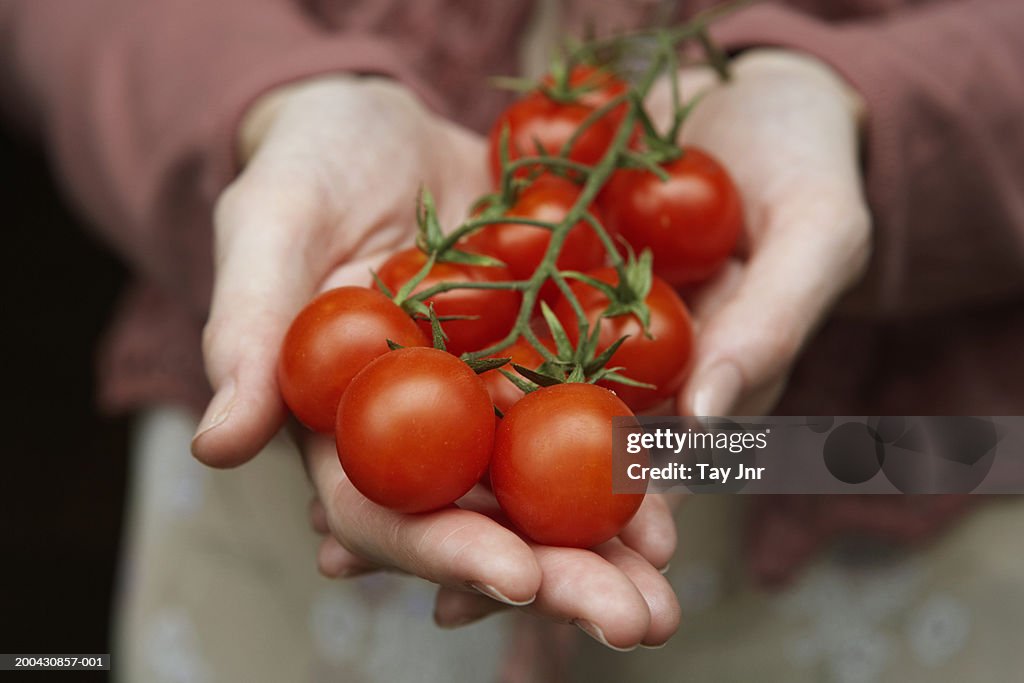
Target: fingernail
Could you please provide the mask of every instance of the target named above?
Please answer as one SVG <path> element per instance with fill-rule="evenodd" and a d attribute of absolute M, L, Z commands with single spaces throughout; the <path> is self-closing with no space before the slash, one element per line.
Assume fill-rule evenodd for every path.
<path fill-rule="evenodd" d="M 435 613 L 434 618 L 435 622 L 439 627 L 447 629 L 455 629 L 469 624 L 479 620 L 479 616 L 460 615 L 453 618 L 442 619 Z"/>
<path fill-rule="evenodd" d="M 666 575 L 667 574 L 671 567 L 671 563 L 668 563 L 658 570 L 662 575 Z"/>
<path fill-rule="evenodd" d="M 522 601 L 516 601 L 511 599 L 503 594 L 494 587 L 490 585 L 479 582 L 467 582 L 468 587 L 473 589 L 488 597 L 512 606 L 523 606 L 531 604 L 535 600 L 536 596 L 531 596 L 528 600 Z"/>
<path fill-rule="evenodd" d="M 702 371 L 692 382 L 693 390 L 691 405 L 693 414 L 697 416 L 726 416 L 730 414 L 739 396 L 743 386 L 743 379 L 736 365 L 729 361 L 721 361 Z"/>
<path fill-rule="evenodd" d="M 228 417 L 234 405 L 235 393 L 235 383 L 233 378 L 229 378 L 221 387 L 213 398 L 197 428 L 196 432 L 192 440 L 193 444 L 202 436 L 222 424 Z"/>
<path fill-rule="evenodd" d="M 634 650 L 636 646 L 627 648 L 622 648 L 611 645 L 606 639 L 601 629 L 593 623 L 583 619 L 574 619 L 573 623 L 589 636 L 606 647 L 621 652 L 626 652 Z"/>
<path fill-rule="evenodd" d="M 640 644 L 641 648 L 652 650 L 658 650 L 664 648 L 667 644 L 667 642 L 659 645 L 652 645 Z"/>

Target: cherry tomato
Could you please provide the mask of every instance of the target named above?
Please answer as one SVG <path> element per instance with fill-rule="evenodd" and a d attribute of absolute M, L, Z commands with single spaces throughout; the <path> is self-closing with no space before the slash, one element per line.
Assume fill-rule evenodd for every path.
<path fill-rule="evenodd" d="M 522 157 L 538 155 L 537 144 L 548 154 L 558 156 L 563 146 L 594 110 L 590 105 L 572 103 L 560 103 L 539 92 L 533 92 L 509 106 L 498 118 L 489 134 L 489 156 L 492 178 L 495 183 L 500 182 L 501 174 L 500 141 L 503 128 L 507 126 L 509 131 L 509 161 Z M 567 156 L 571 160 L 582 164 L 595 165 L 607 150 L 616 130 L 615 122 L 612 117 L 601 117 L 580 134 L 571 147 Z M 526 176 L 532 168 L 523 167 L 516 172 L 517 177 Z"/>
<path fill-rule="evenodd" d="M 526 396 L 511 408 L 498 427 L 491 466 L 491 480 L 498 503 L 514 525 L 535 541 L 548 545 L 588 548 L 616 536 L 635 514 L 643 499 L 644 494 L 613 494 L 612 447 L 612 416 L 632 416 L 626 405 L 610 391 L 591 384 L 563 384 L 540 389 Z"/>
<path fill-rule="evenodd" d="M 428 298 L 427 303 L 433 303 L 438 316 L 477 316 L 477 319 L 442 321 L 442 326 L 448 337 L 447 350 L 455 355 L 480 349 L 505 336 L 513 326 L 522 296 L 514 290 L 456 289 Z M 435 263 L 430 272 L 413 291 L 420 292 L 441 282 L 486 282 L 507 281 L 514 278 L 505 267 L 476 266 L 450 263 Z M 379 278 L 392 292 L 396 292 L 422 268 L 428 257 L 418 249 L 411 248 L 396 253 L 384 262 L 377 273 Z M 428 339 L 432 337 L 430 322 L 422 319 L 418 323 Z"/>
<path fill-rule="evenodd" d="M 468 250 L 493 256 L 506 264 L 513 278 L 522 280 L 530 278 L 539 265 L 550 242 L 551 232 L 545 228 L 513 223 L 501 223 L 485 227 L 466 242 Z M 580 188 L 569 180 L 557 176 L 543 175 L 520 193 L 507 215 L 556 223 L 565 217 L 579 196 Z M 605 250 L 600 240 L 588 224 L 581 220 L 569 231 L 556 264 L 560 270 L 586 270 L 598 267 L 605 261 Z M 542 289 L 541 298 L 551 303 L 558 295 L 557 287 L 549 281 Z M 601 220 L 596 211 L 592 210 L 596 218 Z"/>
<path fill-rule="evenodd" d="M 427 342 L 420 330 L 405 312 L 380 292 L 360 287 L 340 287 L 320 294 L 302 309 L 293 321 L 284 339 L 278 363 L 278 382 L 283 399 L 297 419 L 315 431 L 329 433 L 334 429 L 337 407 L 342 394 L 355 374 L 377 357 L 388 352 L 388 338 L 404 346 L 424 346 Z"/>
<path fill-rule="evenodd" d="M 511 358 L 510 363 L 502 368 L 488 371 L 480 375 L 485 384 L 495 406 L 504 414 L 517 402 L 523 397 L 523 392 L 511 382 L 502 374 L 501 369 L 516 375 L 512 363 L 531 369 L 537 369 L 543 362 L 543 357 L 526 339 L 522 337 L 509 347 L 495 354 L 494 357 Z"/>
<path fill-rule="evenodd" d="M 635 387 L 615 382 L 599 383 L 612 390 L 634 411 L 645 410 L 674 395 L 681 386 L 689 370 L 693 344 L 692 324 L 687 307 L 675 291 L 661 278 L 654 276 L 651 289 L 645 300 L 650 312 L 649 331 L 653 338 L 644 335 L 640 321 L 634 314 L 628 314 L 602 319 L 598 344 L 599 353 L 620 338 L 629 335 L 609 361 L 608 367 L 622 366 L 621 374 L 631 379 L 655 385 L 657 389 Z M 571 287 L 582 307 L 590 325 L 594 325 L 608 305 L 607 297 L 598 289 L 580 282 L 573 282 Z M 577 343 L 579 335 L 578 321 L 568 300 L 561 298 L 553 309 L 573 344 Z M 586 273 L 591 277 L 614 286 L 619 283 L 615 268 L 608 267 Z"/>
<path fill-rule="evenodd" d="M 449 505 L 470 490 L 486 470 L 492 453 L 495 421 L 491 401 L 483 382 L 465 363 L 449 353 L 430 348 L 406 348 L 387 353 L 368 365 L 352 379 L 337 408 L 336 439 L 339 461 L 355 487 L 369 499 L 381 505 L 406 513 L 424 512 Z"/>
<path fill-rule="evenodd" d="M 711 156 L 699 148 L 685 148 L 681 157 L 662 166 L 670 178 L 664 182 L 648 170 L 624 169 L 615 172 L 597 200 L 608 228 L 619 233 L 638 251 L 650 247 L 654 256 L 654 271 L 674 287 L 698 283 L 713 275 L 733 251 L 743 226 L 743 209 L 739 192 L 725 168 Z"/>
<path fill-rule="evenodd" d="M 607 69 L 585 64 L 578 64 L 571 69 L 568 80 L 570 88 L 583 90 L 576 103 L 597 109 L 603 106 L 616 97 L 626 92 L 628 84 Z M 624 103 L 611 110 L 608 114 L 609 118 L 616 127 L 624 116 L 628 106 Z M 543 86 L 551 87 L 555 85 L 554 78 L 549 74 L 542 79 Z"/>

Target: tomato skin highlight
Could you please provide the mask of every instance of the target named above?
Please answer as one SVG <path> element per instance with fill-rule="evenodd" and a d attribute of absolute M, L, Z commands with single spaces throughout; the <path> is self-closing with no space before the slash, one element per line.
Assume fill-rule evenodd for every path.
<path fill-rule="evenodd" d="M 511 290 L 457 289 L 430 297 L 425 303 L 433 303 L 437 316 L 460 315 L 480 316 L 473 320 L 452 320 L 440 323 L 448 337 L 446 344 L 448 351 L 456 355 L 483 348 L 505 336 L 513 326 L 521 300 L 520 292 Z M 413 291 L 419 292 L 442 282 L 489 282 L 508 281 L 514 278 L 506 267 L 478 266 L 449 263 L 435 263 L 430 272 Z M 396 292 L 426 264 L 427 256 L 417 248 L 410 248 L 394 254 L 383 263 L 377 272 L 378 277 L 392 292 Z M 430 322 L 420 319 L 417 323 L 427 339 L 433 338 Z"/>
<path fill-rule="evenodd" d="M 351 286 L 332 289 L 317 296 L 301 310 L 291 324 L 284 339 L 278 362 L 277 377 L 282 397 L 296 418 L 309 428 L 319 432 L 330 433 L 334 431 L 337 406 L 345 389 L 356 374 L 373 360 L 389 351 L 388 338 L 403 346 L 427 346 L 427 340 L 409 316 L 384 295 L 372 289 Z"/>
<path fill-rule="evenodd" d="M 337 409 L 336 444 L 340 463 L 356 489 L 375 503 L 405 513 L 420 513 L 448 506 L 471 489 L 487 469 L 493 448 L 494 416 L 491 400 L 482 381 L 464 362 L 446 352 L 430 348 L 406 348 L 387 353 L 369 364 L 351 381 Z"/>
<path fill-rule="evenodd" d="M 612 494 L 612 416 L 632 416 L 626 405 L 608 389 L 588 384 L 563 384 L 540 389 L 526 396 L 512 407 L 498 426 L 491 466 L 491 483 L 500 506 L 516 527 L 535 541 L 546 545 L 588 548 L 615 537 L 634 516 L 644 498 L 644 494 Z"/>
<path fill-rule="evenodd" d="M 543 227 L 512 223 L 499 223 L 485 226 L 466 241 L 466 250 L 492 256 L 505 263 L 514 279 L 523 280 L 530 278 L 541 262 L 551 239 L 551 232 Z M 506 215 L 555 223 L 564 219 L 580 194 L 580 188 L 569 180 L 557 176 L 543 175 L 522 191 Z M 603 244 L 590 226 L 582 219 L 569 230 L 556 263 L 559 270 L 589 270 L 602 265 L 606 256 Z M 542 288 L 540 298 L 550 303 L 558 297 L 558 291 L 554 283 L 548 282 Z M 591 212 L 600 222 L 601 216 L 592 208 Z"/>
<path fill-rule="evenodd" d="M 673 286 L 697 284 L 713 276 L 733 252 L 743 228 L 743 209 L 741 197 L 727 170 L 711 155 L 695 147 L 684 147 L 682 156 L 662 166 L 671 179 L 664 182 L 650 171 L 639 169 L 621 169 L 615 172 L 599 196 L 598 202 L 608 227 L 625 238 L 637 252 L 650 247 L 654 256 L 654 272 Z"/>
<path fill-rule="evenodd" d="M 598 345 L 598 354 L 624 335 L 628 337 L 607 363 L 607 367 L 622 366 L 621 374 L 631 379 L 656 385 L 656 390 L 603 381 L 598 384 L 613 391 L 634 411 L 645 410 L 674 395 L 682 385 L 690 369 L 693 347 L 692 322 L 686 305 L 672 287 L 654 275 L 651 289 L 645 300 L 650 312 L 649 331 L 653 338 L 647 338 L 637 317 L 631 314 L 602 319 Z M 591 329 L 608 305 L 607 297 L 598 289 L 577 281 L 570 285 L 583 309 Z M 573 344 L 577 343 L 579 335 L 577 319 L 569 301 L 562 297 L 553 309 Z M 596 279 L 614 286 L 619 283 L 615 268 L 608 267 L 585 273 Z"/>

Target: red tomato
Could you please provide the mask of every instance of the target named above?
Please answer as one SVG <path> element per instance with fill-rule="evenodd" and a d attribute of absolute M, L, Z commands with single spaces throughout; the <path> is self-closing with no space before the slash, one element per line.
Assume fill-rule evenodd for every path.
<path fill-rule="evenodd" d="M 535 369 L 543 363 L 543 356 L 524 338 L 520 338 L 511 346 L 495 354 L 494 357 L 503 358 L 507 357 L 511 359 L 509 364 L 499 369 L 491 370 L 479 375 L 485 384 L 495 406 L 504 414 L 517 402 L 523 397 L 523 392 L 511 382 L 501 373 L 501 369 L 516 375 L 512 363 L 531 369 Z"/>
<path fill-rule="evenodd" d="M 608 390 L 590 384 L 563 384 L 540 389 L 528 395 L 512 407 L 498 427 L 491 466 L 491 482 L 498 502 L 513 524 L 535 541 L 548 545 L 588 548 L 608 540 L 618 534 L 633 517 L 644 498 L 644 494 L 612 494 L 612 417 L 633 415 L 624 403 Z"/>
<path fill-rule="evenodd" d="M 381 505 L 406 513 L 424 512 L 447 506 L 469 491 L 486 470 L 492 453 L 495 421 L 491 401 L 483 382 L 465 363 L 449 353 L 430 348 L 406 348 L 382 355 L 357 374 L 343 395 L 337 411 L 336 438 L 339 461 L 355 487 L 369 499 Z"/>
<path fill-rule="evenodd" d="M 609 367 L 622 366 L 621 374 L 635 380 L 656 385 L 657 389 L 649 389 L 610 382 L 599 383 L 612 390 L 634 411 L 645 410 L 674 395 L 681 386 L 689 370 L 693 344 L 692 323 L 686 306 L 674 290 L 655 275 L 651 289 L 645 300 L 650 312 L 649 331 L 653 338 L 647 338 L 637 317 L 631 314 L 602 319 L 598 347 L 600 352 L 622 337 L 629 336 L 608 362 Z M 593 326 L 608 305 L 608 300 L 600 290 L 580 282 L 574 282 L 571 286 L 585 313 L 589 324 Z M 568 300 L 561 298 L 553 309 L 573 344 L 577 342 L 579 335 L 577 319 Z M 619 278 L 614 268 L 609 267 L 586 273 L 597 280 L 616 286 Z"/>
<path fill-rule="evenodd" d="M 453 315 L 471 315 L 479 317 L 473 320 L 442 321 L 441 325 L 448 336 L 447 349 L 454 355 L 483 348 L 506 335 L 512 327 L 519 309 L 522 295 L 512 290 L 457 289 L 430 297 L 426 302 L 434 304 L 438 317 Z M 503 267 L 476 266 L 448 263 L 436 263 L 429 273 L 414 291 L 420 292 L 441 282 L 491 282 L 512 280 L 513 276 Z M 396 253 L 383 263 L 377 273 L 382 282 L 393 292 L 397 291 L 423 267 L 427 258 L 419 249 L 411 248 Z M 433 338 L 429 320 L 418 321 L 421 329 L 428 339 Z"/>
<path fill-rule="evenodd" d="M 513 278 L 521 280 L 530 278 L 539 265 L 550 242 L 551 232 L 545 228 L 513 223 L 503 223 L 487 226 L 468 240 L 466 246 L 468 250 L 493 256 L 506 264 Z M 515 204 L 508 210 L 508 215 L 557 223 L 565 217 L 579 196 L 580 187 L 561 177 L 546 175 L 538 178 L 529 186 L 520 192 Z M 601 266 L 606 256 L 603 244 L 586 221 L 579 221 L 568 233 L 557 262 L 559 270 L 586 270 Z M 549 302 L 558 297 L 557 286 L 549 282 L 542 289 L 541 297 Z"/>
<path fill-rule="evenodd" d="M 651 172 L 638 169 L 625 169 L 615 172 L 598 199 L 607 227 L 621 234 L 638 252 L 649 247 L 654 254 L 654 272 L 675 287 L 698 283 L 713 275 L 733 251 L 743 226 L 743 208 L 739 193 L 725 168 L 710 155 L 697 148 L 684 148 L 683 156 L 662 166 L 671 178 L 664 182 Z"/>
<path fill-rule="evenodd" d="M 534 92 L 515 102 L 501 114 L 495 123 L 489 135 L 489 156 L 492 178 L 496 184 L 501 177 L 500 139 L 503 128 L 509 126 L 509 159 L 514 160 L 521 157 L 537 155 L 537 142 L 549 155 L 558 155 L 564 145 L 593 110 L 590 105 L 567 103 L 559 103 L 539 92 Z M 581 133 L 569 150 L 568 159 L 582 164 L 593 165 L 598 162 L 607 150 L 616 130 L 615 121 L 610 117 L 602 117 Z M 529 174 L 530 168 L 522 168 L 516 174 L 517 178 Z"/>
<path fill-rule="evenodd" d="M 611 72 L 602 68 L 584 64 L 580 64 L 573 67 L 569 75 L 569 87 L 585 89 L 578 99 L 578 103 L 597 109 L 603 106 L 616 97 L 626 92 L 628 84 Z M 625 114 L 628 105 L 624 103 L 611 110 L 608 115 L 611 121 L 617 126 Z M 553 77 L 548 75 L 543 78 L 542 82 L 547 88 L 555 85 Z"/>
<path fill-rule="evenodd" d="M 425 346 L 427 340 L 406 313 L 380 292 L 360 287 L 341 287 L 322 293 L 301 310 L 292 323 L 284 339 L 278 363 L 278 382 L 283 399 L 297 419 L 313 430 L 329 433 L 334 429 L 337 407 L 343 392 L 355 374 L 376 358 L 388 352 L 387 339 L 405 346 Z"/>

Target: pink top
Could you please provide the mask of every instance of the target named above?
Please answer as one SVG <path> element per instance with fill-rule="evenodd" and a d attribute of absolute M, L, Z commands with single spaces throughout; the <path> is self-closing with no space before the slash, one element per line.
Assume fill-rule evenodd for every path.
<path fill-rule="evenodd" d="M 201 368 L 200 335 L 211 291 L 211 206 L 236 171 L 233 153 L 237 123 L 249 103 L 266 90 L 287 81 L 324 72 L 349 71 L 389 75 L 413 87 L 430 106 L 482 131 L 506 100 L 483 80 L 489 75 L 514 73 L 519 37 L 531 10 L 528 3 L 487 0 L 402 2 L 398 0 L 191 0 L 8 0 L 0 5 L 0 101 L 43 140 L 74 201 L 135 269 L 139 283 L 126 295 L 102 356 L 102 405 L 116 411 L 153 401 L 179 401 L 201 408 L 210 394 Z M 777 44 L 809 52 L 831 64 L 862 94 L 869 112 L 865 161 L 867 189 L 877 231 L 872 271 L 864 285 L 876 307 L 869 316 L 834 318 L 809 347 L 778 410 L 779 414 L 1024 414 L 1024 298 L 1024 3 L 1013 0 L 794 0 L 786 4 L 759 4 L 724 20 L 714 29 L 719 41 L 731 48 Z M 664 3 L 566 0 L 564 16 L 571 31 L 591 23 L 599 30 L 640 26 L 653 20 Z M 794 542 L 781 512 L 764 523 L 766 545 Z M 929 509 L 906 516 L 915 532 L 944 516 Z M 713 2 L 679 1 L 683 17 Z M 900 503 L 916 511 L 915 498 Z"/>

